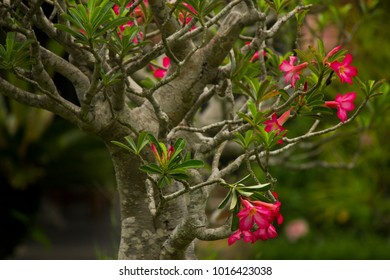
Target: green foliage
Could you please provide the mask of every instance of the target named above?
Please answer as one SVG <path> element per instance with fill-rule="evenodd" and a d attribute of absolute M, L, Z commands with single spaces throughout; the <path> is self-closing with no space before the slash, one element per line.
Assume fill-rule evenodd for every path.
<path fill-rule="evenodd" d="M 27 40 L 22 42 L 17 40 L 15 32 L 8 32 L 7 35 L 5 45 L 0 45 L 0 69 L 12 70 L 18 67 L 25 68 L 29 67 L 32 63 L 30 55 L 30 51 L 29 49 L 32 42 L 31 40 Z"/>
<path fill-rule="evenodd" d="M 190 154 L 183 155 L 185 146 L 186 144 L 184 140 L 180 138 L 168 149 L 164 143 L 158 141 L 153 135 L 149 134 L 149 139 L 153 146 L 156 150 L 153 151 L 158 164 L 152 163 L 145 165 L 141 166 L 139 169 L 149 174 L 154 174 L 158 175 L 157 186 L 162 189 L 164 186 L 172 184 L 173 180 L 181 181 L 189 178 L 187 171 L 194 168 L 202 168 L 204 165 L 203 161 L 198 160 L 194 160 L 190 158 Z"/>
<path fill-rule="evenodd" d="M 122 142 L 114 141 L 110 141 L 115 145 L 128 151 L 138 156 L 141 156 L 141 152 L 147 144 L 151 143 L 152 151 L 156 159 L 156 163 L 143 164 L 140 168 L 140 170 L 152 176 L 157 174 L 157 186 L 162 189 L 164 186 L 172 184 L 173 180 L 176 180 L 181 182 L 187 180 L 189 177 L 187 173 L 188 169 L 201 168 L 204 166 L 203 161 L 191 159 L 190 154 L 188 153 L 184 155 L 184 151 L 186 144 L 184 140 L 180 138 L 173 145 L 168 148 L 164 143 L 158 141 L 153 135 L 146 132 L 141 132 L 138 137 L 137 143 L 129 136 L 125 137 L 127 144 L 123 144 Z"/>
<path fill-rule="evenodd" d="M 135 51 L 139 50 L 140 45 L 147 43 L 145 42 L 140 42 L 137 44 L 134 43 L 139 41 L 138 40 L 137 35 L 138 35 L 140 30 L 138 26 L 132 25 L 134 26 L 127 26 L 124 30 L 124 31 L 120 33 L 116 32 L 113 33 L 111 43 L 110 41 L 109 48 L 116 53 L 122 58 L 123 58 L 128 54 Z"/>
<path fill-rule="evenodd" d="M 129 18 L 120 17 L 116 18 L 112 8 L 114 4 L 108 0 L 92 0 L 87 2 L 87 6 L 79 4 L 74 7 L 69 8 L 68 14 L 62 14 L 62 17 L 72 23 L 76 29 L 76 30 L 64 24 L 56 24 L 55 27 L 72 35 L 76 40 L 76 42 L 92 47 L 96 43 L 104 43 L 108 41 L 102 37 L 107 33 L 114 30 L 119 26 L 128 22 Z"/>
<path fill-rule="evenodd" d="M 179 10 L 183 17 L 183 21 L 186 22 L 187 17 L 196 18 L 202 23 L 204 22 L 205 17 L 212 13 L 214 9 L 215 9 L 224 3 L 224 1 L 220 0 L 205 0 L 201 1 L 197 0 L 188 0 L 184 1 L 180 1 L 179 5 L 178 6 Z M 190 5 L 193 9 L 187 6 Z M 182 3 L 186 3 L 188 5 L 186 5 Z"/>
<path fill-rule="evenodd" d="M 382 91 L 386 90 L 385 87 L 386 87 L 385 80 L 383 79 L 379 81 L 369 80 L 364 82 L 357 78 L 358 83 L 359 82 L 361 89 L 367 98 L 372 98 L 376 96 L 382 95 L 384 92 Z"/>
<path fill-rule="evenodd" d="M 233 212 L 231 229 L 233 231 L 237 230 L 239 221 L 237 215 L 240 209 L 240 205 L 239 198 L 244 197 L 249 198 L 253 200 L 266 200 L 268 201 L 267 197 L 265 193 L 270 190 L 271 186 L 269 183 L 262 184 L 249 186 L 244 185 L 243 182 L 248 179 L 252 175 L 247 175 L 247 176 L 234 183 L 230 184 L 226 183 L 222 183 L 222 187 L 223 186 L 229 189 L 229 191 L 225 197 L 221 202 L 217 208 L 222 209 L 230 202 L 229 206 L 229 210 Z"/>
<path fill-rule="evenodd" d="M 129 136 L 124 137 L 128 145 L 124 144 L 121 142 L 115 141 L 111 141 L 111 143 L 128 151 L 136 155 L 140 155 L 141 152 L 146 145 L 149 144 L 148 133 L 144 131 L 139 134 L 138 138 L 137 143 Z"/>
<path fill-rule="evenodd" d="M 249 100 L 248 103 L 248 107 L 250 114 L 250 115 L 240 112 L 237 113 L 238 116 L 250 124 L 254 128 L 262 124 L 265 120 L 264 113 L 259 111 L 258 110 L 256 104 L 251 100 Z"/>
<path fill-rule="evenodd" d="M 278 14 L 282 12 L 285 7 L 292 1 L 290 0 L 265 0 L 265 1 L 269 6 L 271 8 Z M 262 6 L 264 6 L 264 4 L 260 4 L 260 8 Z M 260 1 L 258 2 L 262 2 L 264 1 Z"/>
<path fill-rule="evenodd" d="M 246 83 L 247 85 L 246 87 L 243 82 L 240 81 L 235 84 L 249 97 L 258 105 L 263 101 L 278 96 L 279 94 L 278 86 L 275 84 L 273 84 L 271 78 L 268 78 L 260 82 L 258 78 L 250 78 L 244 75 L 243 79 Z"/>

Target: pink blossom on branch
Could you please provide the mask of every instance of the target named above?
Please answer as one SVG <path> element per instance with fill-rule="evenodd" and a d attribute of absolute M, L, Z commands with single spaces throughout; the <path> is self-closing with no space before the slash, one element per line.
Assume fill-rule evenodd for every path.
<path fill-rule="evenodd" d="M 265 121 L 264 123 L 266 132 L 275 131 L 276 133 L 276 135 L 278 135 L 284 131 L 285 129 L 283 126 L 283 124 L 287 121 L 290 116 L 290 113 L 291 109 L 289 109 L 289 110 L 285 112 L 278 118 L 276 113 L 273 113 L 270 120 Z M 281 138 L 278 142 L 279 144 L 283 144 L 283 142 Z"/>
<path fill-rule="evenodd" d="M 336 95 L 335 101 L 326 101 L 325 104 L 328 108 L 335 108 L 338 110 L 337 113 L 338 118 L 344 123 L 347 119 L 348 117 L 346 112 L 351 111 L 355 109 L 354 101 L 356 97 L 356 93 L 354 92 L 349 92 L 343 95 L 339 94 Z"/>
<path fill-rule="evenodd" d="M 297 81 L 300 77 L 300 71 L 304 70 L 308 65 L 307 61 L 303 63 L 298 65 L 294 65 L 298 57 L 292 56 L 289 57 L 289 61 L 288 63 L 286 59 L 280 64 L 279 69 L 283 72 L 285 72 L 284 76 L 285 82 L 287 85 L 289 82 L 294 89 Z"/>
<path fill-rule="evenodd" d="M 358 72 L 356 67 L 350 65 L 352 62 L 352 56 L 351 54 L 347 54 L 342 62 L 336 61 L 330 63 L 330 68 L 336 72 L 339 77 L 341 82 L 348 82 L 346 83 L 352 84 L 352 77 L 357 76 Z"/>
<path fill-rule="evenodd" d="M 184 11 L 179 13 L 178 18 L 182 25 L 185 26 L 189 24 L 193 18 L 192 17 L 190 12 L 189 12 L 190 10 L 193 14 L 196 14 L 197 13 L 195 9 L 192 6 L 185 2 L 182 2 L 182 6 L 183 4 L 189 11 L 185 10 Z M 192 30 L 196 28 L 195 26 L 192 26 L 191 29 Z"/>
<path fill-rule="evenodd" d="M 253 243 L 260 239 L 266 241 L 264 240 L 275 238 L 277 235 L 276 229 L 272 224 L 275 219 L 279 225 L 283 222 L 283 217 L 279 212 L 281 203 L 279 201 L 274 204 L 264 202 L 260 201 L 251 201 L 241 198 L 241 204 L 243 208 L 237 215 L 239 219 L 239 226 L 238 230 L 233 233 L 228 239 L 228 244 L 231 245 L 242 238 L 245 242 L 249 242 Z"/>
<path fill-rule="evenodd" d="M 259 58 L 259 51 L 256 51 L 253 55 L 249 61 L 252 62 L 254 62 L 258 60 Z M 265 58 L 267 54 L 266 50 L 263 50 L 263 57 Z M 252 42 L 246 42 L 245 45 L 249 47 L 251 43 Z"/>

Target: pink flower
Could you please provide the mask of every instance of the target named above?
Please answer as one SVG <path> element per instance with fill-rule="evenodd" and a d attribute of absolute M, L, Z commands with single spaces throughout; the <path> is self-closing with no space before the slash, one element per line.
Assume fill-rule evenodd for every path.
<path fill-rule="evenodd" d="M 257 241 L 259 239 L 264 241 L 266 241 L 264 240 L 276 238 L 278 234 L 277 234 L 276 230 L 273 225 L 270 224 L 268 228 L 258 228 L 254 233 L 254 239 L 255 237 Z"/>
<path fill-rule="evenodd" d="M 253 62 L 258 60 L 259 58 L 259 53 L 257 50 L 254 55 L 251 57 L 250 62 Z M 263 53 L 263 57 L 266 57 L 266 52 L 264 49 Z"/>
<path fill-rule="evenodd" d="M 242 204 L 246 207 L 242 211 L 237 214 L 240 220 L 239 227 L 242 230 L 250 230 L 256 222 L 257 226 L 261 228 L 267 228 L 269 225 L 271 219 L 268 217 L 272 217 L 272 212 L 266 208 L 261 206 L 253 206 L 249 201 L 242 199 Z"/>
<path fill-rule="evenodd" d="M 243 238 L 244 242 L 249 242 L 253 243 L 260 239 L 265 240 L 272 238 L 276 238 L 277 234 L 276 230 L 272 224 L 275 218 L 280 225 L 283 221 L 283 217 L 279 212 L 281 203 L 279 201 L 274 204 L 264 202 L 260 201 L 250 201 L 241 198 L 241 203 L 244 208 L 240 211 L 237 215 L 239 219 L 239 226 L 238 230 L 233 233 L 228 239 L 228 244 L 231 245 L 242 238 Z"/>
<path fill-rule="evenodd" d="M 154 71 L 154 77 L 160 79 L 164 77 L 166 75 L 167 69 L 170 65 L 170 61 L 169 57 L 165 56 L 162 61 L 163 67 L 161 67 L 155 68 L 155 67 L 151 65 L 149 66 L 152 71 Z"/>
<path fill-rule="evenodd" d="M 260 52 L 256 51 L 249 61 L 252 62 L 257 61 L 259 58 L 259 53 Z M 251 42 L 246 42 L 245 45 L 249 47 L 250 47 Z M 263 52 L 263 57 L 266 57 L 266 53 L 267 54 L 265 50 Z"/>
<path fill-rule="evenodd" d="M 229 246 L 234 244 L 234 243 L 242 238 L 243 238 L 244 242 L 250 243 L 249 242 L 253 243 L 253 235 L 251 231 L 242 231 L 239 229 L 231 235 L 228 239 L 228 244 Z"/>
<path fill-rule="evenodd" d="M 341 82 L 346 82 L 350 84 L 352 84 L 352 77 L 357 76 L 358 72 L 356 67 L 350 65 L 352 61 L 352 56 L 351 54 L 347 54 L 342 62 L 335 61 L 331 63 L 330 64 L 330 68 L 334 70 L 337 74 L 339 77 Z"/>
<path fill-rule="evenodd" d="M 265 130 L 266 132 L 275 131 L 277 135 L 278 135 L 286 129 L 283 127 L 282 126 L 287 120 L 290 116 L 290 113 L 291 109 L 285 112 L 278 118 L 276 113 L 273 113 L 270 120 L 268 120 L 264 122 L 265 126 Z M 279 144 L 283 144 L 283 142 L 281 138 L 278 142 Z"/>
<path fill-rule="evenodd" d="M 281 202 L 279 201 L 273 204 L 264 202 L 262 201 L 253 201 L 252 203 L 257 206 L 260 207 L 267 209 L 271 212 L 270 219 L 272 221 L 276 219 L 279 226 L 282 223 L 284 219 L 282 215 L 281 215 L 279 211 L 280 211 Z"/>
<path fill-rule="evenodd" d="M 184 26 L 190 23 L 192 19 L 191 13 L 186 10 L 182 11 L 184 12 L 180 12 L 178 16 L 179 20 Z M 181 3 L 188 8 L 193 14 L 196 14 L 196 10 L 190 5 L 184 2 Z M 192 26 L 191 29 L 192 30 L 196 28 L 195 26 Z"/>
<path fill-rule="evenodd" d="M 354 92 L 349 92 L 343 95 L 339 94 L 336 95 L 335 101 L 326 101 L 325 104 L 328 108 L 337 108 L 337 115 L 340 120 L 344 123 L 347 119 L 348 118 L 347 113 L 347 111 L 353 111 L 355 107 L 354 103 L 353 103 L 356 97 L 356 93 Z"/>
<path fill-rule="evenodd" d="M 285 60 L 280 64 L 279 69 L 284 72 L 285 72 L 284 76 L 285 82 L 286 84 L 290 83 L 293 88 L 295 88 L 296 82 L 300 77 L 300 72 L 308 66 L 308 63 L 306 62 L 303 63 L 295 66 L 294 65 L 298 57 L 292 56 L 289 57 L 289 63 Z"/>

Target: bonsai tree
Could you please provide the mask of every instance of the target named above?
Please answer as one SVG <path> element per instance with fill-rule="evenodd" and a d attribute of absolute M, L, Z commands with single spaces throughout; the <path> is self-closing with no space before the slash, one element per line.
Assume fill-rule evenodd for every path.
<path fill-rule="evenodd" d="M 277 237 L 277 226 L 282 223 L 281 205 L 276 192 L 278 185 L 270 167 L 274 158 L 314 138 L 329 134 L 352 122 L 372 97 L 378 94 L 381 82 L 360 80 L 351 54 L 340 45 L 326 51 L 321 40 L 307 49 L 300 49 L 297 41 L 282 50 L 275 48 L 274 38 L 286 22 L 295 22 L 299 29 L 311 7 L 298 1 L 208 0 L 164 1 L 154 0 L 93 0 L 89 1 L 53 0 L 5 1 L 0 2 L 0 23 L 4 36 L 0 49 L 0 93 L 21 103 L 53 112 L 88 133 L 96 135 L 105 143 L 113 162 L 121 210 L 121 237 L 118 259 L 194 259 L 194 241 L 226 239 L 230 246 L 242 238 L 245 243 Z M 216 208 L 229 214 L 219 223 L 215 224 L 205 210 L 209 198 L 215 188 L 224 188 L 226 196 Z M 332 97 L 328 89 L 337 83 L 351 84 L 355 82 L 360 86 L 360 91 L 349 90 Z M 75 93 L 65 93 L 53 80 L 53 72 L 61 75 L 73 85 Z M 62 48 L 65 55 L 60 55 L 46 42 L 57 42 Z M 298 125 L 302 119 L 310 125 L 304 130 Z M 237 171 L 245 175 L 237 177 Z"/>

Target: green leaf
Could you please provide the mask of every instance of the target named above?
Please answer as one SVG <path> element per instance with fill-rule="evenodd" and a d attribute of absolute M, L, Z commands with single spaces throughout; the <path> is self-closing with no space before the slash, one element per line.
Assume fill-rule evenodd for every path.
<path fill-rule="evenodd" d="M 262 189 L 262 191 L 266 191 L 270 189 L 271 187 L 270 183 L 266 183 L 264 184 L 249 186 L 239 187 L 236 189 L 240 188 L 238 189 L 251 190 L 258 190 Z"/>
<path fill-rule="evenodd" d="M 128 146 L 120 142 L 116 141 L 111 141 L 111 143 L 128 151 L 132 153 L 135 153 L 135 150 Z"/>
<path fill-rule="evenodd" d="M 255 118 L 257 116 L 258 112 L 256 104 L 251 100 L 249 100 L 248 103 L 248 108 L 251 113 L 252 117 Z"/>
<path fill-rule="evenodd" d="M 234 208 L 232 212 L 232 220 L 231 229 L 232 231 L 236 231 L 238 229 L 239 225 L 239 219 L 237 215 L 239 211 L 240 206 L 238 203 Z"/>
<path fill-rule="evenodd" d="M 164 177 L 159 178 L 157 182 L 157 187 L 161 189 L 165 186 L 168 185 L 170 185 L 172 182 L 173 181 L 169 178 L 164 176 Z"/>
<path fill-rule="evenodd" d="M 140 153 L 145 146 L 149 143 L 149 139 L 147 138 L 148 134 L 148 132 L 144 131 L 140 133 L 138 137 L 137 146 L 137 152 Z"/>
<path fill-rule="evenodd" d="M 151 163 L 147 165 L 142 165 L 139 169 L 142 171 L 146 173 L 157 174 L 163 175 L 163 172 L 160 167 L 156 164 L 155 163 Z"/>
<path fill-rule="evenodd" d="M 127 142 L 131 148 L 132 149 L 136 152 L 137 152 L 137 148 L 135 143 L 133 139 L 129 136 L 127 136 L 123 138 L 127 141 Z"/>
<path fill-rule="evenodd" d="M 168 172 L 169 176 L 167 177 L 170 177 L 174 179 L 183 180 L 188 180 L 189 176 L 186 174 L 184 170 L 176 170 L 175 172 L 171 172 L 171 171 Z"/>
<path fill-rule="evenodd" d="M 175 169 L 187 169 L 196 168 L 200 168 L 204 167 L 204 162 L 200 160 L 194 160 L 192 159 L 179 164 L 176 167 L 175 165 Z"/>
<path fill-rule="evenodd" d="M 185 140 L 181 138 L 179 138 L 179 140 L 178 138 L 174 144 L 174 154 L 172 155 L 172 159 L 177 157 L 183 150 L 185 148 L 186 144 Z"/>
<path fill-rule="evenodd" d="M 218 208 L 219 209 L 221 209 L 225 207 L 231 198 L 232 194 L 232 189 L 230 189 L 228 193 L 219 205 Z"/>
<path fill-rule="evenodd" d="M 234 185 L 237 185 L 243 182 L 252 176 L 249 174 L 247 175 L 235 183 Z"/>
<path fill-rule="evenodd" d="M 151 143 L 152 142 L 154 144 L 159 154 L 162 155 L 163 151 L 160 146 L 160 142 L 158 141 L 154 135 L 149 133 L 148 136 L 148 137 Z"/>
<path fill-rule="evenodd" d="M 320 39 L 318 39 L 317 42 L 318 52 L 320 56 L 324 59 L 325 55 L 325 50 L 323 41 Z"/>
<path fill-rule="evenodd" d="M 236 207 L 238 201 L 238 197 L 236 191 L 234 190 L 232 190 L 232 197 L 229 209 L 232 210 Z"/>
<path fill-rule="evenodd" d="M 250 197 L 253 193 L 254 192 L 248 192 L 242 189 L 238 188 L 236 188 L 237 192 L 238 192 L 242 195 L 246 197 Z"/>
<path fill-rule="evenodd" d="M 30 52 L 29 48 L 33 40 L 19 41 L 16 37 L 16 32 L 8 32 L 6 38 L 5 46 L 0 45 L 0 69 L 5 69 L 10 70 L 19 67 L 24 68 L 30 66 L 32 62 L 32 60 L 30 56 Z"/>

